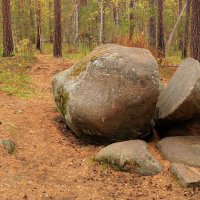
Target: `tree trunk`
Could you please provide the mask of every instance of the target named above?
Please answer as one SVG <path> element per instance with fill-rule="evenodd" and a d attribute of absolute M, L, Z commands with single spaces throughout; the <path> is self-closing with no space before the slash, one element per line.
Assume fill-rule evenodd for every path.
<path fill-rule="evenodd" d="M 156 0 L 149 0 L 150 7 L 151 11 L 150 22 L 149 21 L 150 25 L 149 34 L 150 47 L 155 48 L 156 46 Z"/>
<path fill-rule="evenodd" d="M 52 0 L 49 0 L 49 13 L 50 11 L 49 18 L 49 42 L 52 43 L 53 43 L 53 28 L 52 15 L 51 16 L 53 8 L 53 4 Z"/>
<path fill-rule="evenodd" d="M 119 29 L 119 3 L 117 2 L 114 3 L 113 13 L 115 25 L 117 32 Z"/>
<path fill-rule="evenodd" d="M 3 25 L 3 55 L 4 57 L 8 57 L 13 55 L 14 47 L 12 34 L 11 17 L 11 13 L 10 0 L 2 0 L 2 9 Z"/>
<path fill-rule="evenodd" d="M 34 9 L 34 0 L 30 0 L 30 5 L 29 3 L 30 7 L 29 10 L 30 20 L 31 30 L 31 34 L 30 39 L 33 44 L 34 44 L 36 39 L 35 38 L 35 21 L 34 16 L 35 18 L 34 14 L 35 15 L 34 11 L 33 7 Z"/>
<path fill-rule="evenodd" d="M 182 32 L 180 29 L 178 32 L 178 44 L 180 51 L 183 47 L 183 41 Z M 181 14 L 183 7 L 183 1 L 181 0 L 179 0 L 179 16 Z M 182 21 L 181 20 L 180 25 L 181 29 L 183 25 Z"/>
<path fill-rule="evenodd" d="M 99 39 L 99 43 L 100 45 L 104 43 L 104 38 L 105 24 L 105 9 L 104 0 L 101 0 L 100 5 L 100 26 Z"/>
<path fill-rule="evenodd" d="M 134 15 L 133 10 L 135 6 L 135 0 L 130 0 L 129 7 L 130 11 L 129 16 L 129 24 L 130 22 L 129 29 L 129 41 L 131 44 L 133 35 L 134 29 Z"/>
<path fill-rule="evenodd" d="M 37 0 L 36 10 L 37 18 L 37 36 L 36 49 L 40 51 L 41 53 L 42 49 L 42 39 L 41 24 L 41 0 Z"/>
<path fill-rule="evenodd" d="M 61 0 L 54 0 L 54 57 L 58 58 L 61 57 L 62 57 L 62 36 L 61 19 Z"/>
<path fill-rule="evenodd" d="M 182 10 L 174 27 L 170 35 L 165 48 L 165 52 L 169 47 L 170 45 L 176 30 L 180 21 L 185 9 L 186 9 L 187 2 L 182 9 Z"/>
<path fill-rule="evenodd" d="M 158 0 L 158 31 L 157 29 L 158 41 L 157 48 L 159 53 L 159 57 L 165 57 L 165 49 L 164 34 L 163 16 L 163 1 L 165 0 Z"/>
<path fill-rule="evenodd" d="M 200 61 L 200 0 L 193 0 L 192 3 L 192 11 L 191 28 L 191 50 L 190 48 L 191 57 Z"/>
<path fill-rule="evenodd" d="M 75 12 L 75 47 L 78 48 L 79 33 L 79 11 L 78 0 L 74 0 Z"/>
<path fill-rule="evenodd" d="M 182 58 L 186 58 L 188 53 L 187 52 L 189 41 L 189 32 L 190 16 L 191 0 L 187 0 L 186 14 L 185 25 L 184 38 L 183 47 L 182 54 Z"/>

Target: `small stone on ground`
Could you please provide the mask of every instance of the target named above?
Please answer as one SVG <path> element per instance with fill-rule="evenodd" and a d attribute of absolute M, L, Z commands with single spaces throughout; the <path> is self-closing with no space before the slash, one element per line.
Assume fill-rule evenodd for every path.
<path fill-rule="evenodd" d="M 187 166 L 182 164 L 176 163 L 172 163 L 170 167 L 170 171 L 177 179 L 180 184 L 185 187 L 193 187 L 200 186 L 200 170 L 196 168 Z"/>
<path fill-rule="evenodd" d="M 112 144 L 104 148 L 97 153 L 96 157 L 95 157 L 97 161 L 101 162 L 105 162 L 109 164 L 111 164 L 111 166 L 116 166 L 121 169 L 125 169 L 125 170 L 129 171 L 133 168 L 139 175 L 149 176 L 157 174 L 162 171 L 162 167 L 160 163 L 149 153 L 147 147 L 147 143 L 143 141 L 139 140 L 129 140 L 131 141 L 120 142 Z"/>
<path fill-rule="evenodd" d="M 188 165 L 196 167 L 200 167 L 200 136 L 179 136 L 175 137 L 168 137 L 163 139 L 158 142 L 157 147 L 162 155 L 168 160 L 171 161 L 179 163 L 183 163 Z"/>

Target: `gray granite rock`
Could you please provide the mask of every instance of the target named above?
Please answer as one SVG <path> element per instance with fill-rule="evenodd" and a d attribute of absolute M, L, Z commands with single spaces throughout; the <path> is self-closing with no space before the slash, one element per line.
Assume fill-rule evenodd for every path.
<path fill-rule="evenodd" d="M 192 118 L 195 116 L 200 115 L 200 63 L 196 60 L 192 58 L 187 58 L 181 65 L 177 70 L 175 74 L 169 83 L 166 88 L 161 94 L 158 99 L 157 108 L 158 112 L 156 118 L 156 120 L 160 126 L 161 125 L 175 124 L 178 122 L 184 121 Z"/>
<path fill-rule="evenodd" d="M 196 167 L 200 167 L 200 136 L 178 136 L 174 137 L 168 137 L 161 140 L 156 145 L 160 152 L 167 160 L 179 163 L 183 163 L 188 165 Z"/>
<path fill-rule="evenodd" d="M 134 139 L 143 138 L 150 134 L 152 128 L 151 123 L 154 114 L 159 92 L 158 91 L 159 86 L 158 67 L 155 59 L 149 51 L 145 49 L 125 47 L 118 45 L 103 45 L 98 47 L 87 56 L 69 69 L 55 76 L 52 83 L 54 96 L 58 109 L 62 115 L 70 129 L 78 136 L 87 135 L 92 135 L 106 137 L 110 139 L 117 140 Z"/>
<path fill-rule="evenodd" d="M 177 180 L 182 186 L 187 187 L 195 187 L 200 186 L 200 170 L 196 168 L 187 166 L 182 164 L 174 163 L 172 163 L 170 167 L 170 172 L 175 176 Z"/>
<path fill-rule="evenodd" d="M 105 162 L 111 165 L 112 166 L 116 166 L 121 169 L 130 170 L 134 170 L 141 175 L 153 175 L 157 174 L 162 171 L 162 167 L 160 163 L 149 153 L 146 142 L 139 140 L 133 140 L 129 141 L 114 143 L 104 148 L 97 153 L 95 157 L 97 161 L 101 162 Z"/>

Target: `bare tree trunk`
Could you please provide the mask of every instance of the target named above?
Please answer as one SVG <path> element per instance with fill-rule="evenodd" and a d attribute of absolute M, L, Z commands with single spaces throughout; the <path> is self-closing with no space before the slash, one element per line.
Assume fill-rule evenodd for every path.
<path fill-rule="evenodd" d="M 117 2 L 116 3 L 115 1 L 114 6 L 113 12 L 115 25 L 117 32 L 119 29 L 119 3 Z"/>
<path fill-rule="evenodd" d="M 191 56 L 192 57 L 197 60 L 200 61 L 200 0 L 193 0 L 192 3 L 192 11 L 191 28 L 191 46 L 190 50 Z"/>
<path fill-rule="evenodd" d="M 163 16 L 163 1 L 165 0 L 158 0 L 158 28 L 157 32 L 158 40 L 157 48 L 159 53 L 159 57 L 165 57 L 165 49 L 164 34 Z"/>
<path fill-rule="evenodd" d="M 52 13 L 53 8 L 53 4 L 52 0 L 49 0 L 49 12 L 50 10 L 49 19 L 49 42 L 52 43 L 53 43 L 53 22 L 51 13 Z"/>
<path fill-rule="evenodd" d="M 14 48 L 13 41 L 12 33 L 11 18 L 11 13 L 10 0 L 2 0 L 2 8 L 3 24 L 3 55 L 4 57 L 8 57 L 13 55 Z"/>
<path fill-rule="evenodd" d="M 37 0 L 36 10 L 37 18 L 37 34 L 36 49 L 39 50 L 41 53 L 42 49 L 42 39 L 41 24 L 41 0 Z"/>
<path fill-rule="evenodd" d="M 79 9 L 78 0 L 74 0 L 75 12 L 75 47 L 78 48 L 79 33 Z"/>
<path fill-rule="evenodd" d="M 183 37 L 182 32 L 180 29 L 178 32 L 178 46 L 180 50 L 183 48 L 183 38 L 182 35 Z M 179 16 L 181 14 L 183 7 L 183 1 L 181 0 L 179 0 Z M 180 23 L 180 27 L 184 26 L 183 25 L 181 20 Z"/>
<path fill-rule="evenodd" d="M 167 42 L 165 49 L 165 52 L 169 47 L 170 45 L 174 35 L 179 23 L 182 16 L 184 12 L 184 11 L 186 8 L 187 2 L 182 9 L 182 10 L 174 27 Z"/>
<path fill-rule="evenodd" d="M 133 10 L 135 6 L 135 0 L 130 0 L 129 7 L 130 11 L 129 16 L 129 24 L 130 22 L 129 29 L 129 41 L 131 44 L 133 35 L 134 29 L 134 15 Z"/>
<path fill-rule="evenodd" d="M 189 32 L 190 16 L 191 4 L 191 0 L 187 0 L 186 15 L 185 23 L 184 40 L 182 53 L 182 57 L 185 58 L 187 57 L 187 52 L 189 41 Z"/>
<path fill-rule="evenodd" d="M 99 43 L 100 45 L 104 43 L 104 38 L 105 24 L 105 9 L 104 0 L 101 0 L 100 5 L 100 26 L 99 39 Z"/>
<path fill-rule="evenodd" d="M 156 46 L 156 0 L 149 0 L 149 1 L 151 12 L 150 20 L 149 25 L 150 23 L 149 35 L 150 47 L 155 48 Z"/>
<path fill-rule="evenodd" d="M 36 39 L 35 38 L 35 23 L 34 14 L 35 16 L 34 9 L 34 0 L 30 0 L 30 8 L 29 13 L 30 17 L 31 31 L 31 37 L 30 38 L 32 43 L 34 44 Z"/>
<path fill-rule="evenodd" d="M 54 0 L 54 57 L 58 58 L 61 57 L 62 57 L 62 35 L 61 18 L 61 0 Z"/>

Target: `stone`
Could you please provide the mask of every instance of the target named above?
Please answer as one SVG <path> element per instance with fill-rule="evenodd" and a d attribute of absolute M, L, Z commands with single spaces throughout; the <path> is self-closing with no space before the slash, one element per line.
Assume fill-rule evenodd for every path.
<path fill-rule="evenodd" d="M 170 172 L 175 176 L 177 180 L 182 186 L 187 188 L 188 187 L 199 187 L 200 185 L 200 170 L 196 168 L 187 166 L 182 164 L 176 163 L 172 163 L 170 166 Z"/>
<path fill-rule="evenodd" d="M 56 75 L 53 79 L 52 83 L 53 89 L 53 93 L 57 107 L 71 130 L 78 136 L 88 135 L 104 137 L 113 140 L 119 140 L 144 138 L 151 133 L 151 122 L 154 114 L 158 96 L 159 79 L 158 74 L 158 67 L 155 59 L 149 51 L 144 49 L 126 47 L 118 45 L 103 45 L 98 47 L 82 60 L 74 65 L 69 69 Z"/>
<path fill-rule="evenodd" d="M 177 136 L 175 137 L 167 137 L 159 141 L 156 146 L 164 158 L 168 159 L 167 160 L 179 163 L 187 164 L 187 165 L 195 167 L 200 167 L 200 136 Z"/>
<path fill-rule="evenodd" d="M 157 174 L 162 171 L 162 167 L 160 163 L 149 153 L 146 142 L 139 140 L 129 140 L 131 141 L 126 141 L 122 142 L 114 143 L 102 149 L 96 154 L 95 159 L 99 162 L 107 163 L 111 165 L 112 166 L 116 166 L 120 169 L 125 169 L 123 170 L 131 171 L 132 169 L 141 175 L 148 176 L 154 175 Z"/>
<path fill-rule="evenodd" d="M 159 97 L 157 105 L 157 114 L 156 119 L 157 123 L 161 126 L 175 124 L 183 121 L 188 120 L 196 116 L 200 115 L 200 63 L 196 60 L 192 58 L 186 58 L 176 72 L 164 91 L 163 91 Z"/>
<path fill-rule="evenodd" d="M 15 148 L 15 144 L 12 140 L 6 139 L 2 140 L 0 140 L 0 144 L 2 144 L 9 154 L 12 154 L 14 152 Z"/>

